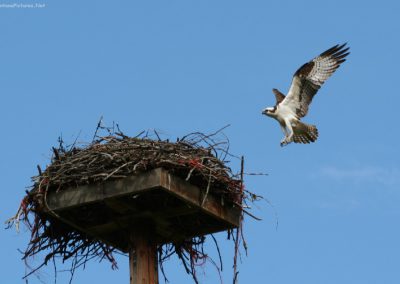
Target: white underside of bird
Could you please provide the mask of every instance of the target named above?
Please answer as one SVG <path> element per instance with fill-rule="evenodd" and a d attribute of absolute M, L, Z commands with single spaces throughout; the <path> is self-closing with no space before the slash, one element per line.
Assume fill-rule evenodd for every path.
<path fill-rule="evenodd" d="M 285 136 L 280 143 L 282 147 L 292 142 L 296 141 L 296 143 L 307 143 L 314 142 L 318 137 L 318 131 L 316 126 L 307 124 L 300 121 L 300 119 L 296 115 L 291 108 L 285 105 L 278 105 L 273 113 L 268 114 L 264 113 L 266 109 L 272 112 L 274 109 L 273 107 L 265 109 L 263 113 L 277 120 L 278 121 Z"/>

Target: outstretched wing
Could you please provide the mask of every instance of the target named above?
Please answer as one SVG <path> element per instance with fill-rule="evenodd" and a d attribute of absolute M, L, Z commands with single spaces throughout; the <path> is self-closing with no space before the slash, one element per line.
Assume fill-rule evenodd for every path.
<path fill-rule="evenodd" d="M 278 90 L 274 88 L 273 90 L 272 90 L 275 96 L 276 100 L 276 105 L 277 105 L 282 102 L 285 98 L 285 95 L 283 94 Z"/>
<path fill-rule="evenodd" d="M 307 114 L 309 106 L 311 103 L 314 96 L 323 84 L 336 70 L 345 60 L 345 58 L 349 53 L 349 47 L 345 48 L 346 44 L 333 46 L 332 47 L 299 68 L 295 73 L 292 80 L 291 86 L 287 95 L 282 104 L 289 106 L 296 113 L 298 117 L 303 117 Z"/>

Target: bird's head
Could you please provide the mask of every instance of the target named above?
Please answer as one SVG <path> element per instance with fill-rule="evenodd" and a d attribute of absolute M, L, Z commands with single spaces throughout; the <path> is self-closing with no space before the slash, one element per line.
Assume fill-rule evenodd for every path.
<path fill-rule="evenodd" d="M 276 107 L 268 107 L 264 109 L 263 108 L 262 114 L 265 115 L 270 116 L 274 116 L 276 109 Z"/>

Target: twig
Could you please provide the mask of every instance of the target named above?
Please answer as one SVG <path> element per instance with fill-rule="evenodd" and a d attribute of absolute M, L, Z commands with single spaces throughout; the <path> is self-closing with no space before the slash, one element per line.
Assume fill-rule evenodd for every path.
<path fill-rule="evenodd" d="M 233 264 L 234 272 L 233 283 L 236 284 L 238 283 L 238 279 L 237 277 L 238 273 L 237 268 L 237 259 L 239 251 L 239 246 L 241 229 L 243 220 L 243 212 L 240 217 L 239 226 L 236 230 L 235 246 L 234 265 Z M 244 164 L 244 158 L 242 155 L 241 160 L 240 180 L 240 187 L 241 191 L 240 200 L 239 202 L 242 203 L 244 184 L 243 184 Z"/>
<path fill-rule="evenodd" d="M 213 234 L 211 234 L 211 236 L 213 240 L 217 250 L 219 258 L 220 264 L 220 270 L 223 271 L 223 265 L 222 258 L 220 250 L 218 243 Z"/>
<path fill-rule="evenodd" d="M 201 207 L 203 207 L 204 203 L 205 202 L 209 192 L 211 183 L 212 173 L 210 169 L 210 171 L 208 181 L 208 182 L 205 194 L 204 195 L 203 199 L 201 203 Z"/>
<path fill-rule="evenodd" d="M 262 221 L 262 219 L 258 217 L 257 217 L 246 210 L 244 209 L 242 209 L 243 213 L 247 214 L 248 215 L 254 219 L 258 221 Z"/>
<path fill-rule="evenodd" d="M 103 116 L 102 114 L 99 120 L 94 134 L 92 139 L 92 143 L 94 142 L 97 136 L 98 130 L 101 128 L 102 124 Z"/>

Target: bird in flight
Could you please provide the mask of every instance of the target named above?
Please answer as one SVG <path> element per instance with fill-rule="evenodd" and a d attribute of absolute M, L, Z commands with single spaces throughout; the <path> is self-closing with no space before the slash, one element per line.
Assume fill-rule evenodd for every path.
<path fill-rule="evenodd" d="M 336 45 L 322 53 L 310 61 L 301 66 L 294 74 L 290 88 L 286 96 L 277 89 L 272 90 L 276 98 L 276 106 L 263 109 L 262 114 L 272 117 L 278 121 L 285 136 L 280 144 L 284 146 L 292 142 L 299 143 L 305 143 L 315 142 L 318 137 L 318 131 L 315 125 L 311 125 L 301 122 L 300 119 L 307 115 L 308 109 L 314 96 L 323 84 L 336 70 L 345 60 L 346 56 L 350 53 L 346 43 L 341 45 Z"/>

